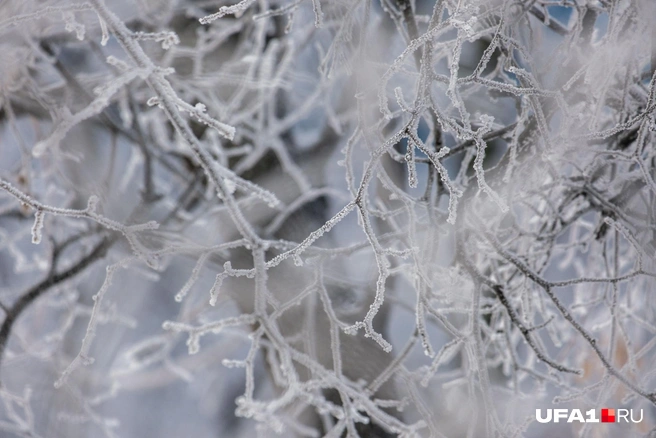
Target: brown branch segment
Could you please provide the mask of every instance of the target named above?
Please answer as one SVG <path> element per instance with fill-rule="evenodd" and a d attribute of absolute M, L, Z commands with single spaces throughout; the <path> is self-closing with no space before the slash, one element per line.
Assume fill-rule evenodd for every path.
<path fill-rule="evenodd" d="M 26 292 L 11 306 L 6 309 L 6 316 L 0 327 L 0 370 L 6 347 L 14 324 L 21 314 L 38 298 L 51 288 L 82 273 L 84 270 L 96 261 L 103 258 L 114 241 L 111 237 L 104 237 L 93 249 L 90 253 L 84 256 L 73 265 L 61 272 L 52 274 L 42 281 L 31 288 Z"/>

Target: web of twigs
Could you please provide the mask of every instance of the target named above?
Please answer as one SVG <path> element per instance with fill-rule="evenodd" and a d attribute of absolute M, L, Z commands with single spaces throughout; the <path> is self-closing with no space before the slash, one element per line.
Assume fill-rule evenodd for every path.
<path fill-rule="evenodd" d="M 471 435 L 519 436 L 532 422 L 497 407 L 498 394 L 557 393 L 556 402 L 579 400 L 597 406 L 617 399 L 640 408 L 656 404 L 654 364 L 656 340 L 654 288 L 656 239 L 655 202 L 656 60 L 648 2 L 610 1 L 414 1 L 404 0 L 305 1 L 177 2 L 157 11 L 144 2 L 138 16 L 125 21 L 110 1 L 94 0 L 81 3 L 57 2 L 16 7 L 0 23 L 0 32 L 19 42 L 0 82 L 3 137 L 12 137 L 18 159 L 1 167 L 1 220 L 19 220 L 15 233 L 0 231 L 2 253 L 12 257 L 15 272 L 33 271 L 38 283 L 1 293 L 4 318 L 0 331 L 0 357 L 6 362 L 42 349 L 65 363 L 53 384 L 77 394 L 77 410 L 61 417 L 91 423 L 107 436 L 121 436 L 120 424 L 104 417 L 96 400 L 120 396 L 122 382 L 150 367 L 163 367 L 184 381 L 194 377 L 174 348 L 184 338 L 190 355 L 217 352 L 207 338 L 241 339 L 249 345 L 245 359 L 225 358 L 223 366 L 243 368 L 246 388 L 237 401 L 237 415 L 255 419 L 264 429 L 307 436 L 364 436 L 367 423 L 398 436 L 446 436 L 445 422 L 434 410 L 435 388 L 465 393 L 470 418 L 459 425 Z M 183 257 L 196 263 L 174 298 L 179 304 L 178 319 L 161 321 L 163 331 L 139 341 L 124 354 L 127 365 L 111 373 L 104 394 L 87 394 L 78 376 L 93 370 L 101 325 L 132 325 L 141 317 L 112 300 L 117 277 L 139 274 L 155 282 Z M 66 165 L 85 166 L 86 152 L 67 143 L 81 125 L 108 131 L 113 151 L 86 199 L 67 195 Z M 6 413 L 0 429 L 32 436 L 40 435 L 29 388 L 2 384 Z M 64 324 L 32 345 L 21 323 L 32 304 L 67 315 Z M 287 237 L 280 230 L 316 199 L 328 199 L 334 214 L 311 232 Z M 95 266 L 107 266 L 105 279 L 89 306 L 67 294 Z M 137 184 L 140 198 L 122 220 L 111 219 L 110 197 Z M 81 315 L 88 327 L 74 358 L 54 351 Z M 61 59 L 74 38 L 77 49 L 102 60 L 94 71 L 81 72 Z M 345 259 L 356 265 L 370 258 L 376 266 L 374 278 L 334 277 Z M 384 315 L 391 308 L 413 316 L 414 326 L 400 336 Z M 257 366 L 264 359 L 274 391 L 272 396 L 258 397 Z M 314 160 L 324 166 L 338 155 L 340 167 L 317 182 Z M 355 241 L 333 237 L 356 221 L 360 230 Z M 383 358 L 370 373 L 367 355 L 356 356 L 371 347 Z M 27 253 L 18 241 L 27 234 L 44 252 Z M 341 301 L 345 289 L 357 303 L 351 312 Z M 279 170 L 273 179 L 258 178 L 265 166 Z M 50 290 L 59 291 L 59 308 L 47 299 Z M 291 278 L 283 294 L 277 285 L 280 275 Z M 120 162 L 121 142 L 129 151 L 127 161 Z M 209 290 L 201 285 L 208 274 L 215 279 Z M 291 182 L 282 190 L 275 185 L 275 178 Z M 314 134 L 297 128 L 315 122 Z M 39 129 L 27 135 L 27 121 Z"/>

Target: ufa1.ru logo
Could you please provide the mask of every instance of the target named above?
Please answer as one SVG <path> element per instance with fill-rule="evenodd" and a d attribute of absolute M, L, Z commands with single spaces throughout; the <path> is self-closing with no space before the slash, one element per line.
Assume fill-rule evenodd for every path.
<path fill-rule="evenodd" d="M 642 422 L 643 418 L 643 412 L 641 408 L 639 411 L 639 419 L 636 411 L 635 417 L 633 409 L 612 409 L 604 408 L 600 410 L 600 417 L 597 416 L 597 410 L 593 409 L 585 411 L 585 415 L 580 409 L 547 409 L 545 414 L 542 413 L 542 409 L 536 409 L 536 420 L 541 423 L 548 423 L 553 422 L 557 423 L 563 420 L 569 423 L 577 422 L 584 423 L 613 423 L 617 422 L 638 423 Z"/>

